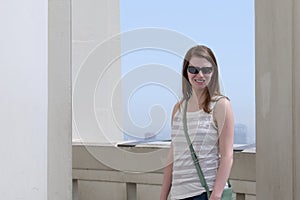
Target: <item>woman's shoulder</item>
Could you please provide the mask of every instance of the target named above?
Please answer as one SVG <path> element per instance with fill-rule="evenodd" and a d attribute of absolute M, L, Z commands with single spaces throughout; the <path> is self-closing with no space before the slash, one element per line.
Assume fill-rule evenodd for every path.
<path fill-rule="evenodd" d="M 173 114 L 171 115 L 175 115 L 175 114 L 180 108 L 184 100 L 183 99 L 179 101 L 174 105 L 173 110 Z"/>
<path fill-rule="evenodd" d="M 173 122 L 174 117 L 176 114 L 181 108 L 181 106 L 184 101 L 184 99 L 183 99 L 179 101 L 174 105 L 172 115 L 172 120 Z"/>
<path fill-rule="evenodd" d="M 217 102 L 222 99 L 225 100 L 230 101 L 229 97 L 228 97 L 224 95 L 216 95 L 212 97 L 211 100 L 213 102 Z"/>
<path fill-rule="evenodd" d="M 217 95 L 211 98 L 213 99 L 211 100 L 212 104 L 211 103 L 212 110 L 214 110 L 223 109 L 230 105 L 230 100 L 227 96 L 221 95 Z"/>
<path fill-rule="evenodd" d="M 221 98 L 222 97 L 217 98 L 217 100 L 213 108 L 213 116 L 215 123 L 216 127 L 221 128 L 220 130 L 222 130 L 222 128 L 225 122 L 225 117 L 227 122 L 233 122 L 233 113 L 230 101 L 228 97 L 224 96 Z M 220 125 L 222 126 L 219 126 Z"/>

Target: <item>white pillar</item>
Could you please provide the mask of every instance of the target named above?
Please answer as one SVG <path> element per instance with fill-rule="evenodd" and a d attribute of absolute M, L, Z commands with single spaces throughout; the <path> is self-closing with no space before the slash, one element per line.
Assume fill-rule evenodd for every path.
<path fill-rule="evenodd" d="M 58 1 L 54 0 L 49 0 L 48 27 L 48 99 L 48 181 L 48 200 L 71 200 L 72 196 L 72 166 L 71 143 L 72 139 L 71 126 L 71 73 L 71 0 L 65 0 Z"/>
<path fill-rule="evenodd" d="M 1 176 L 0 187 L 0 199 L 13 200 L 19 199 L 28 200 L 47 200 L 47 114 L 48 90 L 47 45 L 48 41 L 47 36 L 47 28 L 48 0 L 37 0 L 19 1 L 13 0 L 11 1 L 1 1 L 0 12 L 0 22 L 1 26 L 0 41 L 0 125 L 1 142 L 0 149 L 1 154 L 0 169 Z"/>

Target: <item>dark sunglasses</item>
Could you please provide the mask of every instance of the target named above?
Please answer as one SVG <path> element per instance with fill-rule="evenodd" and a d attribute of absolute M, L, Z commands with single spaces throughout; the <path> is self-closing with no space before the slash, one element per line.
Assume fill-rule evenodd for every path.
<path fill-rule="evenodd" d="M 200 71 L 204 74 L 208 74 L 212 73 L 213 69 L 213 67 L 205 67 L 199 68 L 201 67 L 188 66 L 187 71 L 192 74 L 198 74 Z"/>

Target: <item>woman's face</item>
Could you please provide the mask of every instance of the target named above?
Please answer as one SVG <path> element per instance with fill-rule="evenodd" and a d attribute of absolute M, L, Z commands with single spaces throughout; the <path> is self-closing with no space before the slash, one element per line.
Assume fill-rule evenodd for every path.
<path fill-rule="evenodd" d="M 194 91 L 200 91 L 206 88 L 208 85 L 211 79 L 213 73 L 213 69 L 212 65 L 207 59 L 195 56 L 192 56 L 189 62 L 189 65 L 187 69 L 188 71 L 188 78 L 191 85 Z"/>

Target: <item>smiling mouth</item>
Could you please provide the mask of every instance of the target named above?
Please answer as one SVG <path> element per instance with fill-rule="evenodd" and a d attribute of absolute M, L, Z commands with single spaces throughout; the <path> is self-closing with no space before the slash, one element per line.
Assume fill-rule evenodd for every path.
<path fill-rule="evenodd" d="M 196 79 L 195 78 L 195 82 L 202 83 L 206 82 L 204 81 L 206 80 L 200 79 L 202 80 Z"/>

